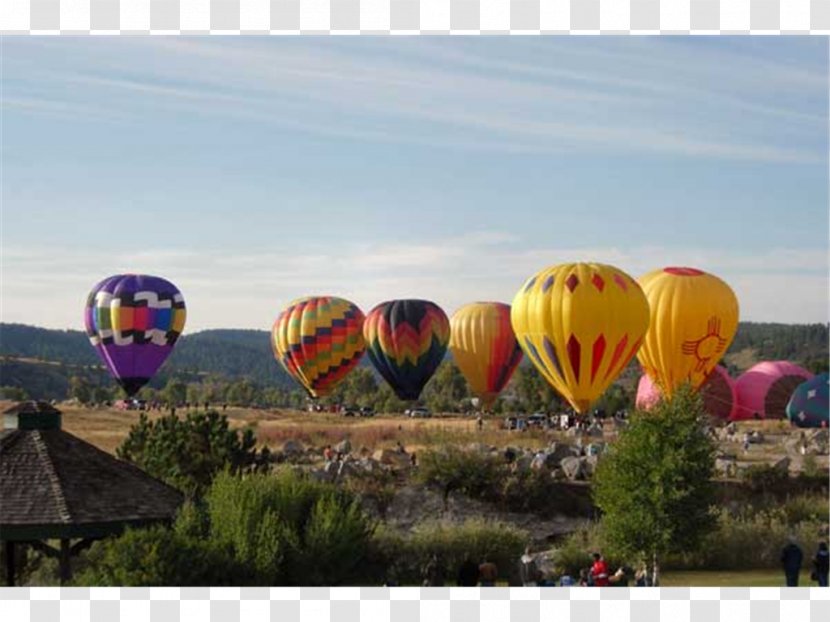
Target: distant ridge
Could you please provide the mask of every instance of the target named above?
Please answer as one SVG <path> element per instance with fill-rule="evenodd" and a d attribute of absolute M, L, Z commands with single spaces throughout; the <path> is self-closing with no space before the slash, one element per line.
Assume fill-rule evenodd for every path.
<path fill-rule="evenodd" d="M 83 331 L 46 329 L 22 324 L 0 323 L 0 386 L 38 387 L 34 394 L 45 396 L 63 396 L 70 378 L 82 367 L 86 376 L 97 377 L 108 383 L 107 376 Z M 245 378 L 259 385 L 294 389 L 296 385 L 274 359 L 271 349 L 269 331 L 245 329 L 210 329 L 182 336 L 173 353 L 150 386 L 161 387 L 172 374 L 193 379 L 206 375 L 214 375 L 230 379 Z M 734 374 L 761 360 L 785 359 L 813 368 L 828 365 L 828 324 L 796 325 L 742 322 L 725 360 Z M 360 365 L 370 365 L 365 356 Z M 38 365 L 33 374 L 32 365 Z"/>

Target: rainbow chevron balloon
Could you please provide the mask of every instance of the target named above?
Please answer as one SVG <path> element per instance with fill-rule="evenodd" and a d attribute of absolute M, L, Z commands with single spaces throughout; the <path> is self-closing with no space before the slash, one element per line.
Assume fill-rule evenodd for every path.
<path fill-rule="evenodd" d="M 326 296 L 304 298 L 293 301 L 285 308 L 274 323 L 272 331 L 272 346 L 276 359 L 284 368 L 307 392 L 313 398 L 326 396 L 357 365 L 365 350 L 363 335 L 364 316 L 361 310 L 351 302 L 340 298 Z"/>
<path fill-rule="evenodd" d="M 401 400 L 417 400 L 426 384 L 441 363 L 446 352 L 450 334 L 449 320 L 443 311 L 432 302 L 423 300 L 395 300 L 382 303 L 370 311 L 364 323 L 364 332 L 369 358 L 377 370 L 390 385 Z"/>

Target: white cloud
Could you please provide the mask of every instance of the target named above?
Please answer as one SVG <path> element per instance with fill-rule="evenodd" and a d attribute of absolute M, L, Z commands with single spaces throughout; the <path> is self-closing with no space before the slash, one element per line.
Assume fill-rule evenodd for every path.
<path fill-rule="evenodd" d="M 799 103 L 806 96 L 817 103 L 827 91 L 827 76 L 816 70 L 715 48 L 659 42 L 602 42 L 594 49 L 554 41 L 534 54 L 535 42 L 501 43 L 496 52 L 443 42 L 396 42 L 377 40 L 346 45 L 314 39 L 308 42 L 239 41 L 231 45 L 201 38 L 133 39 L 110 45 L 111 54 L 91 54 L 101 48 L 86 42 L 42 46 L 82 57 L 69 72 L 51 62 L 26 67 L 26 78 L 12 82 L 11 101 L 29 101 L 24 109 L 35 114 L 65 114 L 64 108 L 109 102 L 122 114 L 140 123 L 148 113 L 184 112 L 224 119 L 246 119 L 297 132 L 362 141 L 422 145 L 444 148 L 533 153 L 558 153 L 569 150 L 651 153 L 745 161 L 790 162 L 827 162 L 826 150 L 817 137 L 827 136 L 827 116 Z M 557 62 L 529 62 L 543 51 L 556 54 Z"/>
<path fill-rule="evenodd" d="M 3 249 L 2 320 L 62 328 L 81 327 L 81 311 L 88 291 L 102 276 L 101 265 L 112 271 L 133 271 L 160 274 L 177 284 L 186 297 L 189 309 L 188 330 L 193 331 L 211 327 L 268 328 L 282 306 L 298 296 L 328 294 L 346 296 L 367 311 L 377 303 L 392 298 L 414 297 L 432 299 L 450 313 L 465 303 L 478 300 L 510 300 L 527 277 L 546 266 L 567 261 L 596 261 L 613 264 L 635 277 L 665 265 L 691 265 L 717 274 L 732 286 L 740 300 L 742 318 L 755 321 L 827 322 L 828 272 L 825 251 L 781 248 L 753 255 L 696 248 L 674 249 L 656 246 L 633 248 L 523 248 L 517 239 L 497 233 L 481 232 L 417 245 L 346 245 L 334 251 L 309 247 L 302 252 L 252 251 L 243 255 L 223 252 L 155 251 L 120 256 L 106 251 L 62 249 Z M 59 271 L 55 266 L 55 256 L 62 257 Z"/>

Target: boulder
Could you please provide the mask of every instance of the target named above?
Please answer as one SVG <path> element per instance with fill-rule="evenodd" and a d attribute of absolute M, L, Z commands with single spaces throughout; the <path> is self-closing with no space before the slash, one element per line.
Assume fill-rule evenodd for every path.
<path fill-rule="evenodd" d="M 357 464 L 361 469 L 367 472 L 374 472 L 382 468 L 377 461 L 370 457 L 365 457 L 358 461 Z"/>
<path fill-rule="evenodd" d="M 283 444 L 282 449 L 283 454 L 287 456 L 296 455 L 300 454 L 304 452 L 304 448 L 301 442 L 293 439 L 289 439 Z"/>
<path fill-rule="evenodd" d="M 586 431 L 586 435 L 596 438 L 602 438 L 604 434 L 602 427 L 597 424 L 591 424 Z"/>
<path fill-rule="evenodd" d="M 585 458 L 572 456 L 563 459 L 560 464 L 560 468 L 568 479 L 573 481 L 583 479 L 585 479 L 586 472 L 585 463 Z"/>
<path fill-rule="evenodd" d="M 749 442 L 752 444 L 760 444 L 764 442 L 764 436 L 757 430 L 752 432 L 749 436 Z"/>
<path fill-rule="evenodd" d="M 373 458 L 379 463 L 396 467 L 407 467 L 411 465 L 411 460 L 408 454 L 388 449 L 380 449 L 375 451 Z"/>
<path fill-rule="evenodd" d="M 337 471 L 337 478 L 344 478 L 355 474 L 356 472 L 355 463 L 348 461 L 343 461 L 339 463 L 339 467 Z"/>
<path fill-rule="evenodd" d="M 785 456 L 771 463 L 770 466 L 778 470 L 788 473 L 791 461 L 791 459 Z"/>
<path fill-rule="evenodd" d="M 477 453 L 489 453 L 490 447 L 484 443 L 478 442 L 469 443 L 466 447 L 467 451 Z"/>
<path fill-rule="evenodd" d="M 345 455 L 350 453 L 352 448 L 350 441 L 347 439 L 345 439 L 333 447 L 334 451 Z"/>
<path fill-rule="evenodd" d="M 599 460 L 599 456 L 595 454 L 586 456 L 584 459 L 584 468 L 587 476 L 592 476 L 594 473 Z"/>
<path fill-rule="evenodd" d="M 580 454 L 579 448 L 569 444 L 552 442 L 549 448 L 547 454 L 549 461 L 554 461 L 557 465 L 563 459 L 567 457 L 574 457 Z"/>

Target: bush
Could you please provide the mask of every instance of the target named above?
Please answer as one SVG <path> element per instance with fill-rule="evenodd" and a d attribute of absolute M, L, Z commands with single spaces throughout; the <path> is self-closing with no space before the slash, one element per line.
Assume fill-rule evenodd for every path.
<path fill-rule="evenodd" d="M 424 569 L 432 557 L 436 556 L 448 583 L 455 583 L 458 571 L 465 559 L 469 559 L 477 564 L 483 559 L 494 562 L 498 569 L 500 577 L 514 583 L 518 580 L 517 576 L 519 559 L 529 540 L 528 533 L 511 525 L 479 519 L 472 519 L 460 524 L 436 522 L 419 525 L 408 535 L 386 529 L 379 530 L 374 538 L 372 563 L 376 567 L 385 569 L 387 579 L 402 585 L 421 585 L 424 578 Z"/>
<path fill-rule="evenodd" d="M 229 551 L 217 547 L 211 542 L 188 536 L 163 526 L 155 526 L 147 529 L 128 529 L 122 536 L 96 543 L 85 556 L 84 563 L 85 569 L 76 574 L 73 584 L 88 586 L 155 586 L 166 585 L 189 586 L 236 585 L 249 583 L 251 578 L 244 567 L 236 563 Z"/>
<path fill-rule="evenodd" d="M 152 475 L 167 482 L 192 497 L 201 495 L 219 471 L 227 468 L 234 472 L 249 470 L 262 470 L 268 467 L 270 456 L 267 447 L 257 453 L 253 432 L 249 429 L 240 434 L 230 429 L 226 416 L 214 411 L 189 413 L 184 420 L 171 414 L 151 422 L 143 413 L 138 423 L 131 428 L 127 437 L 116 452 L 119 458 L 132 462 Z"/>
<path fill-rule="evenodd" d="M 827 538 L 827 527 L 825 521 L 802 521 L 794 525 L 788 522 L 787 512 L 780 508 L 749 513 L 739 516 L 732 516 L 725 509 L 717 512 L 717 528 L 705 540 L 699 553 L 673 556 L 667 560 L 667 567 L 695 569 L 720 570 L 779 568 L 781 551 L 790 535 L 794 535 L 805 556 L 804 568 L 808 566 L 808 560 L 816 550 L 819 541 Z"/>
<path fill-rule="evenodd" d="M 239 561 L 251 567 L 263 584 L 286 585 L 337 585 L 358 580 L 374 526 L 363 512 L 354 496 L 329 484 L 315 482 L 286 468 L 273 476 L 252 475 L 239 479 L 227 474 L 218 476 L 206 497 L 211 537 L 219 544 L 230 547 Z"/>
<path fill-rule="evenodd" d="M 184 504 L 172 529 L 161 526 L 138 530 L 128 530 L 124 535 L 94 544 L 87 557 L 88 569 L 79 575 L 77 583 L 87 585 L 323 585 L 358 584 L 368 578 L 365 563 L 368 557 L 373 526 L 353 496 L 329 484 L 319 483 L 287 470 L 272 476 L 258 474 L 241 477 L 225 473 L 218 475 L 200 505 Z"/>
<path fill-rule="evenodd" d="M 415 477 L 420 483 L 441 487 L 446 505 L 450 493 L 457 491 L 474 498 L 489 500 L 497 499 L 505 469 L 502 461 L 489 455 L 471 451 L 466 451 L 450 445 L 448 445 L 434 451 L 428 451 L 421 455 Z"/>

